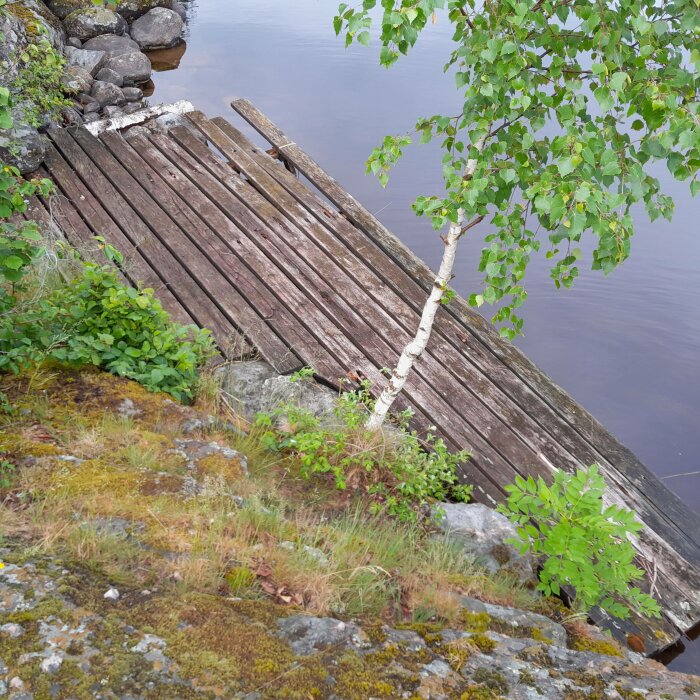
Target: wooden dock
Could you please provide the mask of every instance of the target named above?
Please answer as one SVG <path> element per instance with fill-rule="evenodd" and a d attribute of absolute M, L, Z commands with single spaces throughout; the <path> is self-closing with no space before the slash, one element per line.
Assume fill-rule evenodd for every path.
<path fill-rule="evenodd" d="M 158 134 L 137 126 L 92 135 L 86 128 L 51 131 L 42 173 L 53 178 L 60 193 L 49 202 L 33 202 L 29 216 L 48 223 L 51 218 L 89 258 L 95 250 L 94 235 L 101 235 L 125 255 L 122 272 L 130 283 L 154 288 L 166 308 L 180 321 L 211 328 L 223 352 L 234 359 L 255 349 L 282 374 L 310 365 L 325 382 L 336 387 L 343 378 L 367 378 L 378 388 L 384 383 L 383 368 L 393 366 L 401 350 L 416 329 L 422 306 L 433 281 L 432 271 L 247 100 L 237 100 L 231 106 L 310 182 L 309 187 L 223 118 L 209 119 L 195 110 L 185 115 L 189 123 Z M 610 501 L 633 508 L 646 527 L 636 543 L 640 563 L 649 573 L 644 585 L 660 600 L 665 617 L 651 623 L 637 618 L 623 623 L 596 617 L 622 638 L 630 631 L 645 637 L 648 653 L 663 648 L 700 621 L 700 517 L 669 491 L 642 463 L 587 412 L 537 368 L 460 297 L 439 311 L 430 345 L 411 376 L 399 407 L 414 409 L 413 427 L 422 432 L 433 426 L 452 450 L 468 449 L 474 456 L 463 468 L 466 480 L 475 485 L 475 499 L 492 504 L 503 498 L 503 488 L 519 474 L 551 477 L 553 470 L 598 463 L 608 483 Z"/>

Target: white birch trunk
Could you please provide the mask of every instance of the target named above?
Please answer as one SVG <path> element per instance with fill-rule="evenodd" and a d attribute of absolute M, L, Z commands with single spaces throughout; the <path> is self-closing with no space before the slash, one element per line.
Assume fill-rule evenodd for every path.
<path fill-rule="evenodd" d="M 439 269 L 430 294 L 423 309 L 417 333 L 405 347 L 387 385 L 377 400 L 372 413 L 366 423 L 366 428 L 370 430 L 380 429 L 392 405 L 404 387 L 411 369 L 426 347 L 431 334 L 435 317 L 451 278 L 459 239 L 462 234 L 463 212 L 459 210 L 458 221 L 450 225 L 448 233 L 444 241 L 445 247 Z M 465 168 L 465 178 L 474 174 L 477 162 L 470 158 Z M 485 138 L 476 143 L 476 148 L 481 152 L 485 143 Z"/>

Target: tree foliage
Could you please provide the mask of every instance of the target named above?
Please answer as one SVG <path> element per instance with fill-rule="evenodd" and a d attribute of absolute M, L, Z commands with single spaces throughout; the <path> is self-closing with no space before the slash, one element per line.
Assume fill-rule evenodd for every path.
<path fill-rule="evenodd" d="M 461 97 L 453 113 L 419 119 L 414 133 L 388 137 L 371 155 L 367 166 L 386 185 L 388 171 L 418 134 L 420 142 L 441 138 L 445 193 L 418 197 L 413 206 L 417 214 L 430 217 L 436 231 L 457 220 L 461 209 L 468 224 L 483 218 L 494 226 L 486 237 L 479 268 L 484 274 L 484 290 L 469 297 L 473 305 L 500 303 L 494 321 L 502 324 L 502 333 L 511 338 L 523 327 L 518 308 L 526 299 L 525 276 L 531 257 L 543 248 L 551 262 L 551 276 L 557 286 L 570 287 L 580 270 L 583 234 L 595 236 L 591 266 L 608 274 L 628 257 L 634 228 L 631 209 L 640 202 L 652 220 L 673 215 L 673 201 L 663 193 L 650 165 L 661 160 L 676 179 L 689 181 L 693 196 L 700 190 L 700 114 L 698 97 L 700 57 L 700 0 L 479 0 L 381 0 L 381 63 L 388 67 L 412 48 L 421 34 L 446 13 L 455 33 L 444 70 L 452 72 Z M 333 26 L 350 43 L 368 44 L 376 0 L 365 0 L 357 7 L 341 4 Z M 469 158 L 478 160 L 472 177 L 462 176 Z M 485 138 L 481 151 L 474 146 Z"/>

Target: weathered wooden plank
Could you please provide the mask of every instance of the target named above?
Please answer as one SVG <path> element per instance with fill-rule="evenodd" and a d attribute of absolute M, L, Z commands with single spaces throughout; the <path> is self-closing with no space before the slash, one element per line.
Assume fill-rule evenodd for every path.
<path fill-rule="evenodd" d="M 221 135 L 201 114 L 193 113 L 190 118 L 212 142 L 249 181 L 254 184 L 261 192 L 265 192 L 270 202 L 274 202 L 281 208 L 290 206 L 289 201 L 279 187 L 270 187 L 269 182 L 265 186 L 265 178 L 261 177 L 256 164 L 251 164 L 247 155 L 232 151 L 231 142 L 222 140 Z M 367 278 L 362 268 L 358 268 L 356 259 L 349 258 L 336 248 L 330 247 L 329 254 L 342 263 L 343 268 L 352 272 L 362 283 L 363 289 L 370 290 L 376 287 L 375 280 Z M 678 602 L 682 602 L 683 592 L 678 585 L 678 580 L 669 579 L 662 573 L 658 583 L 666 591 L 681 595 L 674 598 Z M 345 290 L 352 284 L 341 273 L 337 280 L 339 289 Z M 320 252 L 305 250 L 306 257 L 313 257 L 316 264 L 318 263 Z M 442 368 L 433 365 L 430 380 L 434 382 L 436 373 L 442 373 Z M 393 336 L 391 325 L 384 320 L 384 325 L 388 334 Z M 449 358 L 449 352 L 444 364 L 451 365 L 454 358 Z M 611 498 L 611 500 L 625 505 L 625 499 Z M 304 227 L 307 232 L 315 227 L 311 224 Z M 642 551 L 646 553 L 650 551 L 648 547 L 642 547 Z M 394 304 L 391 312 L 396 313 L 397 309 Z M 462 381 L 469 380 L 469 377 L 461 377 Z M 276 165 L 271 168 L 281 171 Z M 679 605 L 679 613 L 684 609 Z M 386 289 L 383 297 L 387 298 Z M 406 339 L 399 337 L 401 342 Z M 380 305 L 382 300 L 376 300 Z M 417 322 L 417 316 L 412 322 Z M 655 623 L 657 630 L 659 623 Z M 528 426 L 531 429 L 537 426 Z M 557 462 L 561 467 L 561 461 Z"/>
<path fill-rule="evenodd" d="M 103 235 L 109 243 L 118 248 L 124 257 L 123 271 L 135 286 L 141 286 L 154 289 L 163 306 L 177 322 L 187 325 L 194 323 L 193 318 L 168 287 L 168 283 L 161 278 L 149 263 L 133 240 L 128 238 L 81 180 L 78 168 L 68 164 L 54 146 L 52 142 L 48 142 L 44 162 L 54 182 L 61 192 L 76 209 L 84 220 L 89 221 L 93 233 Z M 86 174 L 90 174 L 91 169 L 80 165 L 80 169 Z"/>
<path fill-rule="evenodd" d="M 210 267 L 196 256 L 196 248 L 185 245 L 172 223 L 157 210 L 152 201 L 137 185 L 100 142 L 83 129 L 79 129 L 71 136 L 66 133 L 53 135 L 54 140 L 77 168 L 89 166 L 85 179 L 92 175 L 96 180 L 85 183 L 101 201 L 109 213 L 129 235 L 153 266 L 158 268 L 170 284 L 171 289 L 200 326 L 211 329 L 225 354 L 233 347 L 237 353 L 241 347 L 241 335 L 233 320 L 234 315 L 226 297 L 220 300 L 214 298 L 217 292 L 225 292 L 227 287 L 219 287 L 217 279 L 210 280 Z"/>
<path fill-rule="evenodd" d="M 650 473 L 646 467 L 596 420 L 540 370 L 513 345 L 504 341 L 490 324 L 470 307 L 464 299 L 457 297 L 451 303 L 448 312 L 467 324 L 466 328 L 480 340 L 516 374 L 535 391 L 576 430 L 597 446 L 601 453 L 651 502 L 660 503 L 660 508 L 696 545 L 700 540 L 700 515 L 691 510 Z M 369 236 L 428 291 L 432 285 L 434 273 L 331 177 L 247 100 L 235 100 L 231 106 L 277 149 L 283 149 L 284 156 L 355 224 Z"/>
<path fill-rule="evenodd" d="M 267 236 L 252 235 L 251 239 L 262 251 L 265 258 L 274 260 L 285 273 L 287 280 L 303 286 L 303 298 L 309 312 L 300 318 L 300 322 L 315 325 L 314 334 L 318 343 L 323 344 L 340 359 L 343 371 L 358 371 L 368 377 L 374 383 L 381 381 L 381 368 L 385 366 L 388 358 L 395 359 L 395 354 L 367 323 L 325 282 L 308 265 L 295 249 L 303 244 L 298 229 L 244 182 L 186 129 L 170 130 L 171 135 L 212 172 L 208 180 L 204 174 L 198 174 L 197 181 L 203 183 L 218 203 L 228 201 L 228 210 L 240 219 L 240 229 L 255 232 L 255 221 L 264 220 L 268 227 Z M 429 413 L 431 419 L 429 423 L 441 427 L 441 433 L 463 447 L 472 447 L 486 467 L 475 474 L 474 483 L 493 499 L 495 482 L 491 476 L 509 466 L 480 434 L 467 423 L 458 419 L 458 414 L 446 404 L 442 396 L 417 372 L 411 379 L 407 394 L 411 401 Z M 328 334 L 328 327 L 337 327 L 341 332 L 340 336 Z M 222 184 L 231 187 L 231 195 L 221 190 Z M 337 375 L 324 377 L 330 382 L 337 382 Z M 238 192 L 238 202 L 231 202 L 230 196 Z M 293 246 L 289 243 L 290 236 L 295 236 Z"/>
<path fill-rule="evenodd" d="M 459 381 L 476 382 L 485 401 L 490 401 L 489 386 L 492 380 L 511 397 L 522 411 L 526 411 L 535 417 L 527 429 L 531 432 L 548 431 L 556 443 L 564 447 L 583 464 L 599 463 L 611 488 L 624 495 L 620 502 L 628 506 L 632 503 L 645 523 L 657 532 L 671 529 L 674 541 L 681 544 L 678 553 L 692 558 L 697 556 L 697 548 L 656 505 L 637 492 L 636 487 L 621 476 L 603 456 L 544 402 L 495 356 L 484 351 L 482 345 L 473 336 L 466 334 L 448 314 L 439 313 L 435 325 L 435 332 L 428 349 L 434 348 L 445 361 L 446 371 L 454 366 L 454 356 L 447 352 L 441 337 L 461 350 L 482 374 L 476 378 L 468 372 L 454 376 Z M 230 140 L 231 145 L 255 156 L 257 162 L 291 194 L 332 231 L 353 251 L 411 306 L 418 312 L 425 298 L 425 292 L 399 266 L 386 265 L 386 255 L 355 227 L 331 208 L 264 152 L 254 147 L 241 133 L 222 118 L 211 119 Z M 523 431 L 511 407 L 495 396 L 492 405 L 493 410 Z M 262 188 L 249 169 L 244 174 L 272 201 L 280 201 L 280 192 Z M 549 461 L 560 468 L 571 467 L 566 460 L 558 460 L 556 455 L 538 446 Z M 225 155 L 233 155 L 214 133 L 206 133 Z M 195 112 L 190 117 L 194 123 L 203 124 L 200 114 Z M 241 163 L 234 156 L 232 164 L 240 169 Z M 671 541 L 666 548 L 673 552 Z M 700 586 L 700 575 L 695 582 Z"/>

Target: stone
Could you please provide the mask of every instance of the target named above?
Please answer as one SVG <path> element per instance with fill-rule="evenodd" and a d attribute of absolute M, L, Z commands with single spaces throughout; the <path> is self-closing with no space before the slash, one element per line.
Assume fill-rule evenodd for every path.
<path fill-rule="evenodd" d="M 66 45 L 75 48 L 79 49 L 83 46 L 81 40 L 76 37 L 69 37 L 66 42 Z"/>
<path fill-rule="evenodd" d="M 461 607 L 471 613 L 488 615 L 491 622 L 495 622 L 499 629 L 509 628 L 509 636 L 530 638 L 533 633 L 541 641 L 546 641 L 558 646 L 566 646 L 568 638 L 566 631 L 563 626 L 543 615 L 514 608 L 489 604 L 476 599 L 465 596 L 456 596 Z"/>
<path fill-rule="evenodd" d="M 72 66 L 76 66 L 86 70 L 93 76 L 96 74 L 103 65 L 107 55 L 104 51 L 92 50 L 68 46 L 63 50 L 67 61 L 67 65 Z"/>
<path fill-rule="evenodd" d="M 4 635 L 12 639 L 16 639 L 24 634 L 24 629 L 20 624 L 16 623 L 7 623 L 0 626 L 0 634 Z"/>
<path fill-rule="evenodd" d="M 177 448 L 177 453 L 181 455 L 186 459 L 188 468 L 193 470 L 197 468 L 199 462 L 207 457 L 218 456 L 233 463 L 239 464 L 242 474 L 249 477 L 247 457 L 241 453 L 233 449 L 213 441 L 207 441 L 192 439 L 176 439 L 174 442 Z"/>
<path fill-rule="evenodd" d="M 140 88 L 136 87 L 125 87 L 122 91 L 127 102 L 135 102 L 143 98 L 143 92 Z"/>
<path fill-rule="evenodd" d="M 123 110 L 117 106 L 109 105 L 103 108 L 103 113 L 104 117 L 108 119 L 114 119 L 119 117 L 123 115 Z"/>
<path fill-rule="evenodd" d="M 184 5 L 178 0 L 173 0 L 172 3 L 171 9 L 179 15 L 184 22 L 187 18 L 187 11 Z"/>
<path fill-rule="evenodd" d="M 303 545 L 302 550 L 310 557 L 318 563 L 320 567 L 326 568 L 329 566 L 329 562 L 328 558 L 324 552 L 318 548 L 307 545 Z"/>
<path fill-rule="evenodd" d="M 520 554 L 514 546 L 506 542 L 510 539 L 518 539 L 516 529 L 505 516 L 483 504 L 471 503 L 441 503 L 433 510 L 436 523 L 449 539 L 460 544 L 466 553 L 491 573 L 496 574 L 503 570 L 511 571 L 516 574 L 525 582 L 529 583 L 535 580 L 532 560 L 529 556 Z"/>
<path fill-rule="evenodd" d="M 87 114 L 84 116 L 84 123 L 92 123 L 100 120 L 101 119 L 100 115 L 96 112 L 92 112 Z"/>
<path fill-rule="evenodd" d="M 74 36 L 84 42 L 99 35 L 108 34 L 123 35 L 127 28 L 127 23 L 120 15 L 104 7 L 95 7 L 87 9 L 74 11 L 65 17 L 64 26 L 69 35 Z"/>
<path fill-rule="evenodd" d="M 95 76 L 96 80 L 98 80 L 111 83 L 120 88 L 123 84 L 123 77 L 118 73 L 110 68 L 104 67 L 99 70 Z"/>
<path fill-rule="evenodd" d="M 290 377 L 277 374 L 271 366 L 261 361 L 244 361 L 223 365 L 217 370 L 217 374 L 234 410 L 251 419 L 256 413 L 270 411 L 282 405 L 294 405 L 305 409 L 317 416 L 333 421 L 337 393 L 328 388 L 322 386 L 311 380 L 292 381 Z"/>
<path fill-rule="evenodd" d="M 357 637 L 361 630 L 355 623 L 342 621 L 334 618 L 324 618 L 301 615 L 297 615 L 278 620 L 277 625 L 280 637 L 289 643 L 294 655 L 307 656 L 331 647 L 337 648 L 345 642 L 352 644 L 353 637 Z"/>
<path fill-rule="evenodd" d="M 83 68 L 76 66 L 65 66 L 63 74 L 63 83 L 67 92 L 76 93 L 90 93 L 93 82 L 93 78 L 89 71 Z"/>
<path fill-rule="evenodd" d="M 131 27 L 131 36 L 139 45 L 142 50 L 152 50 L 172 47 L 180 42 L 183 28 L 183 20 L 175 11 L 161 7 L 156 7 L 134 21 Z"/>
<path fill-rule="evenodd" d="M 76 96 L 76 100 L 84 106 L 88 105 L 88 104 L 96 102 L 96 101 L 92 96 L 87 93 L 80 93 Z"/>
<path fill-rule="evenodd" d="M 60 19 L 64 19 L 70 14 L 75 11 L 91 9 L 96 6 L 93 0 L 49 0 L 47 4 L 54 15 Z"/>
<path fill-rule="evenodd" d="M 145 106 L 140 102 L 131 102 L 133 103 L 128 103 L 124 106 L 123 110 L 124 114 L 133 114 L 142 110 Z"/>
<path fill-rule="evenodd" d="M 102 108 L 108 105 L 123 105 L 125 101 L 123 94 L 119 88 L 113 84 L 102 81 L 95 81 L 90 94 L 95 98 Z"/>
<path fill-rule="evenodd" d="M 84 117 L 99 112 L 101 108 L 100 104 L 96 100 L 90 103 L 89 103 L 84 106 L 83 111 Z"/>
<path fill-rule="evenodd" d="M 60 668 L 63 662 L 63 658 L 58 654 L 54 652 L 49 657 L 45 659 L 41 662 L 40 667 L 42 672 L 52 674 L 57 672 Z"/>
<path fill-rule="evenodd" d="M 20 690 L 24 688 L 24 683 L 20 677 L 15 676 L 9 680 L 9 687 L 16 690 Z"/>
<path fill-rule="evenodd" d="M 206 145 L 206 139 L 202 133 L 187 119 L 183 115 L 172 113 L 165 113 L 147 122 L 145 126 L 150 131 L 156 133 L 167 133 L 172 127 L 180 127 L 188 129 L 193 136 Z M 145 90 L 143 94 L 148 94 Z"/>
<path fill-rule="evenodd" d="M 118 590 L 112 587 L 107 590 L 104 594 L 103 597 L 108 600 L 116 601 L 120 598 L 120 594 Z"/>
<path fill-rule="evenodd" d="M 111 34 L 104 34 L 91 39 L 83 44 L 83 49 L 92 50 L 104 51 L 108 58 L 127 53 L 139 52 L 139 45 L 127 36 L 119 36 Z"/>
<path fill-rule="evenodd" d="M 129 22 L 130 22 L 156 7 L 161 7 L 171 9 L 173 3 L 172 0 L 120 0 L 119 5 L 116 10 L 120 14 Z"/>
<path fill-rule="evenodd" d="M 0 160 L 17 168 L 23 174 L 31 173 L 36 170 L 43 161 L 46 146 L 44 140 L 35 127 L 20 124 L 15 126 L 10 130 L 0 130 Z"/>
<path fill-rule="evenodd" d="M 77 126 L 82 124 L 83 119 L 81 113 L 74 107 L 65 107 L 61 109 L 61 117 L 63 121 L 63 125 L 68 126 Z"/>
<path fill-rule="evenodd" d="M 152 71 L 151 64 L 148 58 L 145 54 L 138 52 L 130 52 L 109 57 L 104 66 L 119 74 L 122 78 L 124 85 L 133 85 L 146 82 L 150 77 Z"/>

